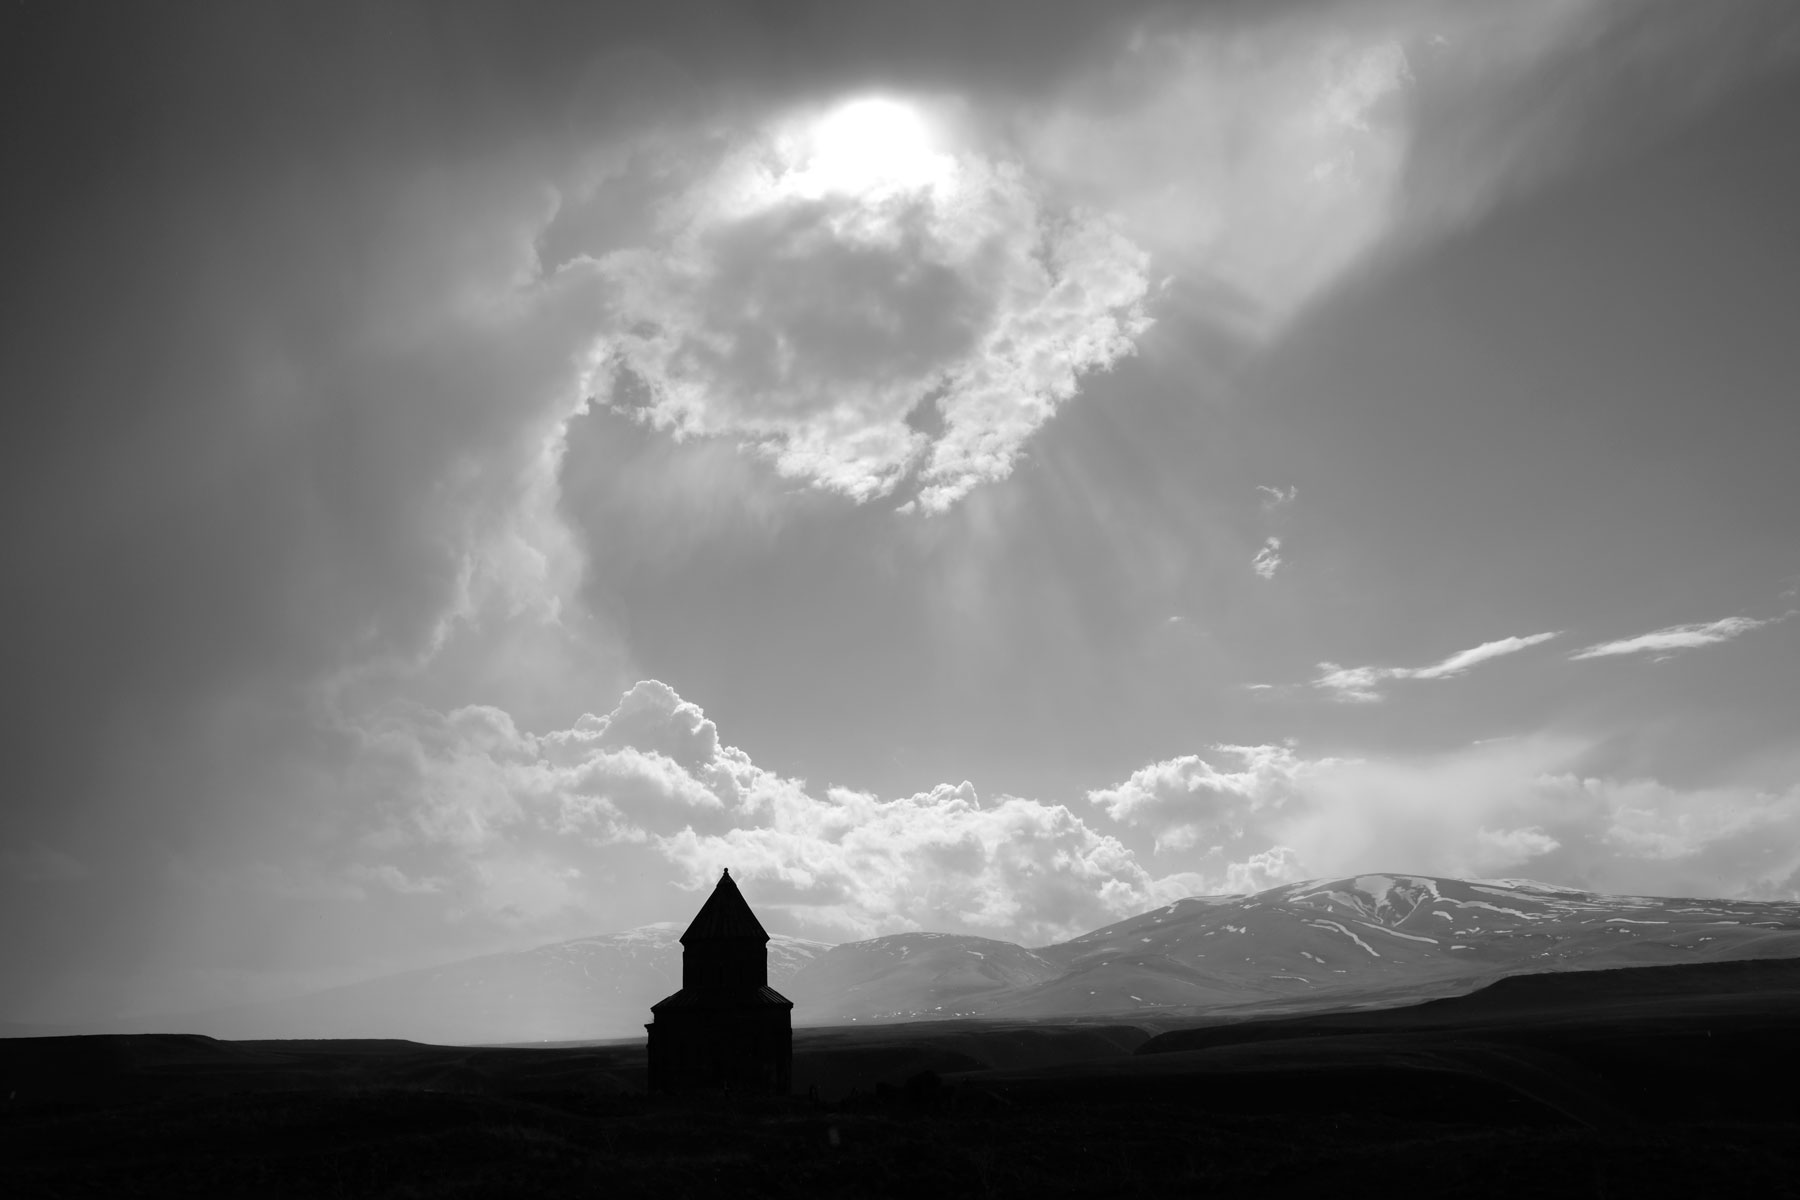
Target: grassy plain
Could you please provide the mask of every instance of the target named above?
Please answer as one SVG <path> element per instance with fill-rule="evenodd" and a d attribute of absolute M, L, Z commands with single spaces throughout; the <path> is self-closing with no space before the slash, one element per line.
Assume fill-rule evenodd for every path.
<path fill-rule="evenodd" d="M 713 1096 L 674 1100 L 644 1097 L 642 1044 L 541 1047 L 435 1047 L 406 1042 L 220 1042 L 184 1034 L 0 1040 L 0 1190 L 15 1196 L 916 1196 L 1180 1194 L 1382 1196 L 1418 1189 L 1435 1196 L 1800 1196 L 1800 961 L 1779 960 L 1529 977 L 1465 997 L 1406 1008 L 1160 1030 L 1124 1023 L 937 1023 L 796 1032 L 795 1098 Z"/>

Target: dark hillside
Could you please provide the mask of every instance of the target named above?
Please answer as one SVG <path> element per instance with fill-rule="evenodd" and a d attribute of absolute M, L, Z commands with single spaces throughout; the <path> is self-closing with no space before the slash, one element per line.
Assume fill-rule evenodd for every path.
<path fill-rule="evenodd" d="M 1515 977 L 1468 996 L 1398 1008 L 1175 1030 L 1155 1036 L 1134 1024 L 944 1021 L 796 1031 L 796 1097 L 653 1100 L 643 1095 L 643 1046 L 445 1047 L 395 1041 L 221 1042 L 185 1034 L 0 1041 L 0 1151 L 8 1197 L 202 1195 L 420 1197 L 513 1196 L 1077 1196 L 1150 1194 L 1390 1196 L 1410 1178 L 1442 1197 L 1793 1196 L 1800 1171 L 1800 963 L 1765 961 Z"/>

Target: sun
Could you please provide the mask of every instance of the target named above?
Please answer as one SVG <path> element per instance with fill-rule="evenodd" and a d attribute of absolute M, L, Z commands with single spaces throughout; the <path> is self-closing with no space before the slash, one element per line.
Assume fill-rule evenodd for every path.
<path fill-rule="evenodd" d="M 782 180 L 787 194 L 808 198 L 836 195 L 877 200 L 896 194 L 944 188 L 952 182 L 957 168 L 953 156 L 945 151 L 931 119 L 920 105 L 891 96 L 861 96 L 791 123 L 777 143 L 789 167 Z"/>

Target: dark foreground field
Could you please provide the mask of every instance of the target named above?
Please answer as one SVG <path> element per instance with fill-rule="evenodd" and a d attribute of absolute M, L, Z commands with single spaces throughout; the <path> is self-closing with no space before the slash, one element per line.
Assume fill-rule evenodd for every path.
<path fill-rule="evenodd" d="M 1140 1025 L 914 1025 L 796 1032 L 795 1076 L 808 1097 L 782 1101 L 719 1097 L 676 1103 L 642 1097 L 642 1046 L 459 1049 L 402 1042 L 226 1042 L 176 1035 L 0 1041 L 0 1194 L 27 1196 L 243 1195 L 388 1197 L 598 1195 L 1130 1195 L 1176 1187 L 1181 1193 L 1484 1196 L 1800 1196 L 1800 961 L 1762 961 L 1517 978 L 1467 997 L 1400 1009 L 1162 1031 Z"/>

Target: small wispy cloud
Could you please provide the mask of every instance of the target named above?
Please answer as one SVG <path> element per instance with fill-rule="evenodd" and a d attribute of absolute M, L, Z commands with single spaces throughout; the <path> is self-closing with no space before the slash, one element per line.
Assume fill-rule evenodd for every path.
<path fill-rule="evenodd" d="M 1280 530 L 1288 524 L 1286 511 L 1292 507 L 1297 496 L 1297 487 L 1293 485 L 1282 486 L 1256 485 L 1256 491 L 1261 493 L 1261 510 L 1265 517 L 1274 518 L 1273 525 Z M 1284 562 L 1281 555 L 1282 537 L 1270 534 L 1252 560 L 1253 571 L 1264 580 L 1271 580 Z"/>
<path fill-rule="evenodd" d="M 1644 653 L 1652 654 L 1659 661 L 1679 651 L 1717 644 L 1732 640 L 1754 630 L 1783 621 L 1796 614 L 1792 610 L 1780 616 L 1763 619 L 1735 616 L 1708 622 L 1700 622 L 1671 626 L 1632 637 L 1593 645 L 1573 653 L 1569 657 L 1576 660 Z"/>
<path fill-rule="evenodd" d="M 1293 503 L 1297 496 L 1297 487 L 1292 485 L 1286 487 L 1263 485 L 1256 485 L 1256 490 L 1265 495 L 1262 503 L 1265 511 L 1272 511 Z"/>
<path fill-rule="evenodd" d="M 1279 553 L 1281 542 L 1281 538 L 1270 536 L 1253 559 L 1252 566 L 1257 575 L 1266 580 L 1272 579 L 1282 564 L 1282 559 Z"/>
<path fill-rule="evenodd" d="M 1320 676 L 1313 681 L 1314 687 L 1334 693 L 1334 699 L 1346 702 L 1374 702 L 1382 698 L 1378 687 L 1386 681 L 1409 679 L 1441 679 L 1455 677 L 1486 661 L 1517 652 L 1559 636 L 1558 630 L 1523 636 L 1511 636 L 1484 643 L 1456 653 L 1434 664 L 1417 668 L 1367 666 L 1345 667 L 1329 662 L 1319 662 Z"/>
<path fill-rule="evenodd" d="M 1415 670 L 1400 677 L 1434 679 L 1460 675 L 1470 668 L 1493 658 L 1517 652 L 1559 636 L 1559 632 L 1551 631 L 1520 637 L 1508 637 L 1489 642 L 1455 654 L 1432 666 Z"/>

